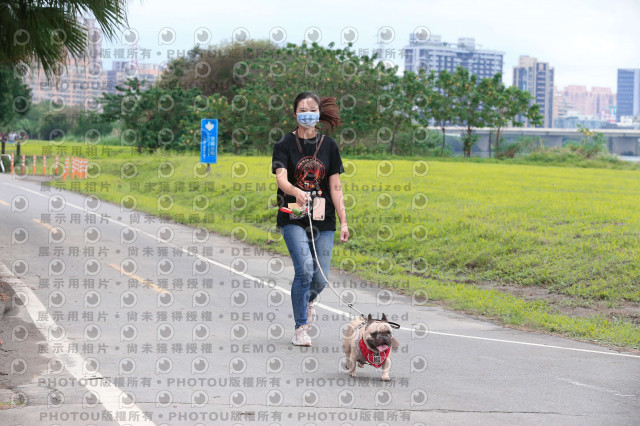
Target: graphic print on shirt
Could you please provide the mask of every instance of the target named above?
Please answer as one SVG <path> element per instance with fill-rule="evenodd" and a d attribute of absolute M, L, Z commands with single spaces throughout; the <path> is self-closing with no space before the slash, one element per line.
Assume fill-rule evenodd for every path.
<path fill-rule="evenodd" d="M 316 190 L 320 189 L 320 181 L 325 177 L 325 168 L 322 162 L 317 159 L 314 161 L 312 156 L 303 157 L 298 163 L 297 163 L 294 176 L 295 180 L 295 185 L 306 191 Z"/>

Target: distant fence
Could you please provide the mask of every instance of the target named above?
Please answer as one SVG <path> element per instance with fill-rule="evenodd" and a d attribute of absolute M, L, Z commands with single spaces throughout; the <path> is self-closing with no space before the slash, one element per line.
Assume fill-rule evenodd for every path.
<path fill-rule="evenodd" d="M 3 173 L 18 174 L 22 175 L 29 174 L 29 170 L 31 175 L 51 176 L 62 179 L 64 182 L 68 176 L 71 179 L 77 178 L 82 179 L 87 179 L 88 159 L 80 157 L 75 157 L 65 156 L 63 164 L 60 160 L 60 156 L 58 155 L 49 158 L 49 170 L 47 167 L 47 156 L 38 156 L 34 155 L 30 156 L 22 155 L 18 158 L 14 158 L 14 153 L 9 154 L 4 154 L 0 155 L 0 167 Z M 5 162 L 9 164 L 5 170 Z M 28 159 L 31 164 L 26 164 Z M 43 173 L 37 173 L 40 169 Z"/>

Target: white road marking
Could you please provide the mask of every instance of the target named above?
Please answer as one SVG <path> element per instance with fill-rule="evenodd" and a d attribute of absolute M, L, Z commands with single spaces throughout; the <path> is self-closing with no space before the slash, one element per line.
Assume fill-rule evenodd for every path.
<path fill-rule="evenodd" d="M 565 350 L 582 352 L 627 357 L 636 358 L 640 358 L 640 355 L 629 354 L 623 353 L 592 350 L 566 347 L 551 345 L 516 341 L 501 339 L 489 338 L 473 336 L 430 331 L 427 333 L 445 336 L 465 338 L 505 343 L 516 344 L 530 346 Z M 401 327 L 401 329 L 412 330 Z"/>
<path fill-rule="evenodd" d="M 120 403 L 123 393 L 117 386 L 104 387 L 101 380 L 89 380 L 93 377 L 85 374 L 82 367 L 86 360 L 77 353 L 66 353 L 60 352 L 55 355 L 61 360 L 65 367 L 79 382 L 82 378 L 86 383 L 85 387 L 98 395 L 99 403 L 107 410 L 112 413 L 123 411 L 127 413 L 126 418 L 134 418 L 131 413 L 137 413 L 138 421 L 126 420 L 118 421 L 119 425 L 123 426 L 127 425 L 156 426 L 152 420 L 144 420 L 144 412 L 135 404 L 128 408 Z M 0 277 L 9 282 L 16 291 L 24 293 L 28 299 L 28 303 L 23 305 L 36 327 L 47 341 L 51 329 L 58 329 L 58 325 L 50 316 L 47 309 L 32 290 L 10 271 L 4 264 L 0 263 Z M 70 346 L 71 342 L 65 338 L 54 340 L 66 347 Z M 45 320 L 39 318 L 40 312 L 48 312 Z"/>
<path fill-rule="evenodd" d="M 640 355 L 607 351 L 603 351 L 575 348 L 535 343 L 483 337 L 433 331 L 429 330 L 427 334 L 432 334 L 451 337 L 480 340 L 491 342 L 511 344 L 579 352 L 634 358 L 640 359 Z M 269 288 L 277 289 L 288 295 L 291 294 L 289 290 L 245 273 L 236 270 L 228 266 L 201 255 L 197 253 L 193 253 L 186 249 L 170 242 L 163 241 L 155 236 L 144 231 L 113 219 L 109 217 L 106 219 L 122 226 L 132 228 L 144 235 L 148 236 L 159 243 L 163 243 L 179 249 L 185 253 L 196 257 L 211 264 L 219 267 L 259 283 Z M 347 316 L 349 318 L 355 318 L 356 316 L 344 311 L 330 307 L 319 302 L 316 306 L 327 310 L 331 312 Z M 5 183 L 5 185 L 12 186 L 22 190 L 30 192 L 45 198 L 49 198 L 48 196 L 20 186 Z M 102 217 L 102 215 L 85 209 L 72 203 L 66 202 L 66 205 L 76 208 L 87 213 L 96 215 Z M 409 331 L 413 331 L 413 328 L 400 327 L 401 330 Z M 83 195 L 76 193 L 72 193 L 78 195 Z"/>
<path fill-rule="evenodd" d="M 577 386 L 595 390 L 612 394 L 616 396 L 627 397 L 636 397 L 636 395 L 619 394 L 618 391 L 597 386 L 583 383 L 571 380 L 566 378 L 558 377 L 556 380 L 571 384 Z"/>

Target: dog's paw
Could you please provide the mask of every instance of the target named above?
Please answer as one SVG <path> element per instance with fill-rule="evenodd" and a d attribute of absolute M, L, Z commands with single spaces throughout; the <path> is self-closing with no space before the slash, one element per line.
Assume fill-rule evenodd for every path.
<path fill-rule="evenodd" d="M 360 362 L 358 362 L 358 366 L 359 368 L 363 368 L 364 367 L 364 363 Z"/>
<path fill-rule="evenodd" d="M 391 380 L 389 376 L 388 375 L 386 376 L 383 375 L 381 378 L 382 381 L 389 381 Z"/>

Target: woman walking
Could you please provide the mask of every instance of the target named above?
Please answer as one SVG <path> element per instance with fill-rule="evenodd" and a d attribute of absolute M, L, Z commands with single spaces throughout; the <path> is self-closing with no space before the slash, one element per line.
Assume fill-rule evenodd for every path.
<path fill-rule="evenodd" d="M 325 287 L 328 275 L 336 224 L 336 211 L 340 222 L 340 239 L 344 244 L 349 237 L 344 201 L 339 175 L 344 170 L 337 142 L 327 135 L 321 134 L 315 125 L 320 122 L 329 127 L 331 132 L 341 125 L 338 106 L 334 98 L 321 97 L 311 92 L 302 92 L 295 98 L 292 112 L 299 125 L 275 144 L 272 161 L 272 171 L 276 176 L 278 187 L 278 207 L 302 208 L 309 205 L 313 206 L 311 230 L 308 215 L 299 216 L 280 210 L 277 217 L 277 227 L 282 234 L 293 262 L 295 272 L 291 292 L 295 329 L 292 344 L 302 346 L 311 346 L 311 340 L 308 334 L 308 326 L 312 324 L 316 316 L 314 302 Z"/>

